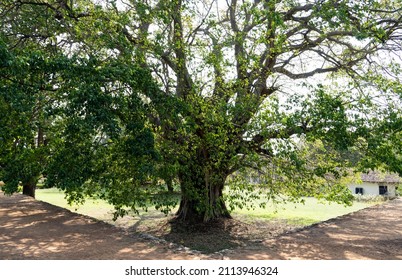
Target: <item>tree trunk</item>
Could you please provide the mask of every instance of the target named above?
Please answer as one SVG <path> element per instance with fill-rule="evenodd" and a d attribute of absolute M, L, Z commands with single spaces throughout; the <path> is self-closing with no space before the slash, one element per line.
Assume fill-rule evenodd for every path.
<path fill-rule="evenodd" d="M 182 196 L 179 209 L 177 213 L 177 219 L 190 223 L 202 223 L 221 218 L 232 218 L 223 200 L 223 192 L 225 180 L 227 176 L 224 172 L 220 172 L 211 176 L 210 172 L 206 173 L 194 171 L 190 173 L 179 174 L 180 184 L 181 184 Z"/>
<path fill-rule="evenodd" d="M 35 198 L 36 184 L 28 183 L 24 183 L 23 186 L 23 194 L 26 195 L 30 196 L 34 198 Z"/>
<path fill-rule="evenodd" d="M 44 132 L 42 128 L 40 126 L 38 129 L 38 133 L 37 144 L 36 142 L 37 147 L 43 146 L 44 144 Z"/>
<path fill-rule="evenodd" d="M 166 182 L 167 188 L 169 193 L 173 193 L 174 191 L 173 184 L 173 180 L 171 179 L 167 179 Z"/>

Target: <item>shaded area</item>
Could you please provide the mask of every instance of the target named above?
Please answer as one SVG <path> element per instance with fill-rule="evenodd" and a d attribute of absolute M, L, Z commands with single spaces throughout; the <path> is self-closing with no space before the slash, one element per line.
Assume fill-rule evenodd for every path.
<path fill-rule="evenodd" d="M 5 196 L 0 192 L 0 259 L 199 259 L 200 257 L 190 253 L 176 252 L 166 246 L 148 242 L 134 234 L 129 235 L 120 229 L 106 223 L 95 220 L 89 217 L 76 214 L 64 209 L 21 195 Z"/>
<path fill-rule="evenodd" d="M 222 250 L 228 250 L 240 247 L 246 247 L 255 244 L 261 243 L 264 239 L 273 238 L 284 233 L 300 227 L 288 224 L 287 222 L 282 220 L 266 221 L 255 219 L 251 221 L 243 221 L 235 219 L 217 219 L 205 223 L 191 224 L 176 219 L 170 218 L 158 219 L 156 218 L 153 224 L 146 223 L 128 228 L 129 231 L 136 231 L 145 232 L 160 239 L 180 245 L 205 254 L 221 253 Z"/>

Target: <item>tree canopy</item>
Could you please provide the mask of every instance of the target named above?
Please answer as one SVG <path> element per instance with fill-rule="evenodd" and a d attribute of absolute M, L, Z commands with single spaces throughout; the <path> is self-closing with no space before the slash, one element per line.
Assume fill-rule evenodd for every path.
<path fill-rule="evenodd" d="M 98 195 L 114 204 L 119 215 L 152 204 L 167 212 L 174 204 L 164 184 L 178 180 L 181 197 L 177 218 L 196 223 L 230 215 L 228 207 L 243 207 L 253 196 L 263 196 L 266 200 L 295 199 L 308 195 L 348 203 L 350 195 L 337 179 L 350 167 L 361 169 L 382 167 L 402 174 L 400 55 L 401 47 L 402 3 L 388 0 L 350 1 L 340 0 L 302 1 L 289 0 L 259 1 L 216 0 L 82 1 L 15 1 L 1 0 L 0 75 L 1 138 L 0 179 L 4 181 L 8 192 L 15 191 L 19 182 L 34 185 L 39 176 L 45 176 L 47 184 L 64 189 L 71 200 L 81 201 L 86 195 Z M 362 155 L 355 161 L 341 155 L 356 150 Z M 258 178 L 258 184 L 249 184 L 252 178 Z"/>

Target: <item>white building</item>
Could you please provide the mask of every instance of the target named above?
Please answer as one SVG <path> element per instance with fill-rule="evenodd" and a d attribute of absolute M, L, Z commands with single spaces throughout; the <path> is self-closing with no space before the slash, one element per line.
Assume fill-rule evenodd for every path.
<path fill-rule="evenodd" d="M 374 171 L 370 171 L 369 173 L 361 173 L 361 182 L 350 183 L 348 187 L 354 195 L 355 194 L 376 196 L 378 195 L 390 197 L 395 197 L 398 186 L 402 184 L 402 178 L 395 174 L 383 173 L 378 172 Z"/>

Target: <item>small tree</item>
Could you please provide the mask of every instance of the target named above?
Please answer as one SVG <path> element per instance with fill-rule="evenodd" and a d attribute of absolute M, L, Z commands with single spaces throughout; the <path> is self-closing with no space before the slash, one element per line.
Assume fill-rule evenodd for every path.
<path fill-rule="evenodd" d="M 0 129 L 1 133 L 0 148 L 0 160 L 2 179 L 6 184 L 6 191 L 11 192 L 18 190 L 17 189 L 20 182 L 23 188 L 23 194 L 35 197 L 35 190 L 37 181 L 43 172 L 47 156 L 46 138 L 45 133 L 49 121 L 46 108 L 48 108 L 51 97 L 51 85 L 43 82 L 52 74 L 41 68 L 43 60 L 42 53 L 35 51 L 21 50 L 17 53 L 8 51 L 4 42 L 0 40 L 1 63 L 3 66 L 0 72 L 1 80 L 0 85 L 1 91 L 0 95 L 1 111 Z"/>

